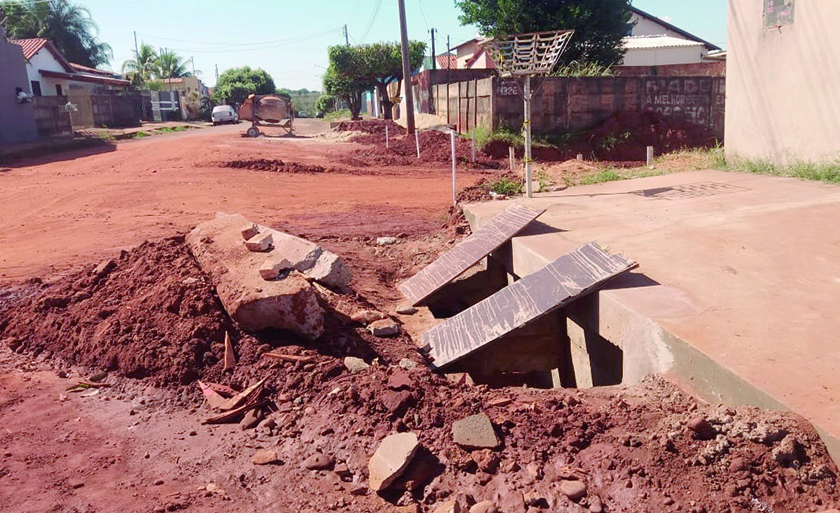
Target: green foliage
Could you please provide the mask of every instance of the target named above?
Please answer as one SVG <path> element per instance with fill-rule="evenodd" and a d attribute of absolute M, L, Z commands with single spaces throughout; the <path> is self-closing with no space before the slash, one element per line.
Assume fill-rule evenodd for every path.
<path fill-rule="evenodd" d="M 343 108 L 345 109 L 340 109 L 329 113 L 325 115 L 325 120 L 331 122 L 337 122 L 335 121 L 350 119 L 352 115 L 349 109 Z"/>
<path fill-rule="evenodd" d="M 334 96 L 327 94 L 323 94 L 318 97 L 316 104 L 316 114 L 323 113 L 325 114 L 334 111 L 336 107 L 336 99 Z"/>
<path fill-rule="evenodd" d="M 497 194 L 509 196 L 520 193 L 524 184 L 520 181 L 511 179 L 511 178 L 504 176 L 489 184 L 489 190 Z"/>
<path fill-rule="evenodd" d="M 240 105 L 252 94 L 275 94 L 276 88 L 273 79 L 267 72 L 261 69 L 253 69 L 248 66 L 229 69 L 221 74 L 214 91 L 213 99 L 220 104 L 227 102 Z"/>
<path fill-rule="evenodd" d="M 630 29 L 631 10 L 630 0 L 455 0 L 463 13 L 459 18 L 461 24 L 476 24 L 484 35 L 497 36 L 518 33 L 567 29 L 574 29 L 575 33 L 567 50 L 561 58 L 560 65 L 567 65 L 573 62 L 594 63 L 603 66 L 619 64 L 623 57 L 620 42 Z"/>
<path fill-rule="evenodd" d="M 281 88 L 278 93 L 292 100 L 292 107 L 296 114 L 303 112 L 306 117 L 313 117 L 317 114 L 316 104 L 317 100 L 320 95 L 319 91 L 309 91 L 308 89 L 292 90 Z"/>
<path fill-rule="evenodd" d="M 583 175 L 580 179 L 578 185 L 588 185 L 620 180 L 635 177 L 633 176 L 624 176 L 617 170 L 613 168 L 604 168 L 593 174 Z"/>
<path fill-rule="evenodd" d="M 164 49 L 159 54 L 155 62 L 154 73 L 157 78 L 163 79 L 180 78 L 193 75 L 186 67 L 186 61 L 173 51 Z"/>
<path fill-rule="evenodd" d="M 361 93 L 376 88 L 386 119 L 391 119 L 391 109 L 392 103 L 387 91 L 387 84 L 403 80 L 401 45 L 397 43 L 386 43 L 382 42 L 367 45 L 347 46 L 336 46 L 329 49 L 329 68 L 324 77 L 325 92 L 349 102 L 351 110 L 357 117 L 358 113 L 353 102 L 360 99 Z M 422 64 L 426 47 L 425 43 L 420 41 L 410 41 L 409 46 L 409 56 L 410 66 L 413 70 Z"/>
<path fill-rule="evenodd" d="M 113 52 L 109 45 L 100 41 L 97 36 L 98 28 L 92 19 L 89 10 L 68 0 L 14 0 L 0 3 L 0 6 L 6 14 L 6 28 L 9 39 L 44 38 L 51 40 L 70 62 L 92 67 L 109 64 Z"/>
<path fill-rule="evenodd" d="M 126 61 L 122 64 L 122 72 L 127 75 L 133 87 L 138 88 L 144 87 L 151 80 L 157 69 L 157 63 L 158 57 L 157 53 L 152 46 L 142 41 L 138 50 L 134 52 L 134 58 Z"/>
<path fill-rule="evenodd" d="M 758 159 L 746 159 L 734 158 L 727 169 L 731 171 L 759 174 L 772 176 L 796 178 L 804 180 L 815 181 L 836 184 L 840 184 L 840 156 L 835 159 L 815 162 L 797 159 L 792 159 L 785 165 L 778 165 L 768 160 Z"/>
<path fill-rule="evenodd" d="M 575 78 L 590 77 L 610 77 L 615 75 L 612 67 L 599 64 L 595 62 L 585 63 L 574 61 L 559 67 L 550 75 L 556 77 L 571 77 Z"/>

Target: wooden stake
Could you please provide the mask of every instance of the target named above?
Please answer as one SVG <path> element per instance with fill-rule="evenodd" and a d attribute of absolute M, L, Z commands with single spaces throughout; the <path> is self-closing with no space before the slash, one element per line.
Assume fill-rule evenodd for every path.
<path fill-rule="evenodd" d="M 515 151 L 514 149 L 511 145 L 509 148 L 509 166 L 511 171 L 514 171 L 515 167 Z"/>

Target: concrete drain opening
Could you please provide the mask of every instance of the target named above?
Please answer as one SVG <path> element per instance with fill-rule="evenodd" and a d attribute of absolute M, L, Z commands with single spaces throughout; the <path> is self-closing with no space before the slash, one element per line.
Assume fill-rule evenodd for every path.
<path fill-rule="evenodd" d="M 422 335 L 422 347 L 431 359 L 432 366 L 446 373 L 459 372 L 467 374 L 473 381 L 499 386 L 523 383 L 540 387 L 568 387 L 612 385 L 623 381 L 624 358 L 621 349 L 596 335 L 588 333 L 566 318 L 566 307 L 604 286 L 607 282 L 638 267 L 637 263 L 620 255 L 611 255 L 592 241 L 558 258 L 540 270 L 520 279 L 510 275 L 490 255 L 542 214 L 516 204 L 491 220 L 487 224 L 412 278 L 400 285 L 400 289 L 413 305 L 425 304 L 435 315 L 447 319 Z M 474 266 L 481 259 L 485 266 Z"/>

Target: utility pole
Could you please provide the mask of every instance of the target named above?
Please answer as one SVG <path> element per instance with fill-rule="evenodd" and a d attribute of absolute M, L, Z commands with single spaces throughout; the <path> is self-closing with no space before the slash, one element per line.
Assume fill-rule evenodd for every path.
<path fill-rule="evenodd" d="M 413 100 L 413 95 L 411 83 L 411 72 L 409 52 L 409 42 L 408 38 L 405 8 L 405 4 L 404 0 L 398 0 L 401 33 L 403 72 L 403 79 L 405 95 L 405 99 L 407 128 L 407 134 L 412 136 L 415 132 L 415 124 Z"/>
<path fill-rule="evenodd" d="M 348 46 L 350 46 L 349 43 L 349 37 L 348 26 L 346 23 L 344 26 L 344 34 L 347 47 Z"/>
<path fill-rule="evenodd" d="M 191 56 L 190 61 L 192 65 L 192 72 L 193 76 L 195 76 L 195 72 L 194 57 Z"/>
<path fill-rule="evenodd" d="M 432 61 L 432 69 L 435 70 L 437 69 L 436 53 L 435 48 L 435 28 L 431 28 L 431 39 Z"/>
<path fill-rule="evenodd" d="M 136 31 L 134 31 L 135 52 L 135 59 L 139 59 L 139 50 L 138 46 L 137 37 Z"/>
<path fill-rule="evenodd" d="M 218 82 L 219 78 L 218 64 L 215 64 L 215 74 L 216 82 Z"/>

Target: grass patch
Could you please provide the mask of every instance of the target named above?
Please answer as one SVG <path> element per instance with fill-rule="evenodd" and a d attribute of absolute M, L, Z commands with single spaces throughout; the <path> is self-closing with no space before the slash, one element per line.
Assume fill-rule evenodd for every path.
<path fill-rule="evenodd" d="M 183 126 L 167 127 L 163 127 L 157 130 L 158 133 L 173 133 L 182 132 L 188 130 L 190 127 L 185 126 L 181 125 Z"/>
<path fill-rule="evenodd" d="M 727 169 L 732 171 L 774 176 L 796 178 L 804 180 L 815 181 L 840 185 L 840 157 L 830 161 L 814 162 L 799 160 L 792 161 L 785 165 L 777 165 L 767 160 L 755 159 L 735 159 Z"/>
<path fill-rule="evenodd" d="M 520 193 L 523 187 L 523 183 L 505 176 L 504 176 L 489 184 L 488 189 L 497 194 L 508 196 L 514 195 Z"/>
<path fill-rule="evenodd" d="M 153 135 L 152 133 L 144 131 L 139 131 L 132 134 L 131 138 L 138 139 L 151 136 Z"/>
<path fill-rule="evenodd" d="M 708 169 L 721 170 L 727 170 L 728 166 L 725 157 L 723 145 L 719 143 L 711 148 L 698 148 L 678 150 L 657 157 L 654 161 L 655 167 L 667 170 L 674 168 L 681 170 L 704 170 Z"/>
<path fill-rule="evenodd" d="M 342 120 L 348 120 L 351 118 L 351 114 L 350 110 L 345 108 L 331 112 L 325 115 L 324 119 L 329 122 L 336 122 Z"/>

